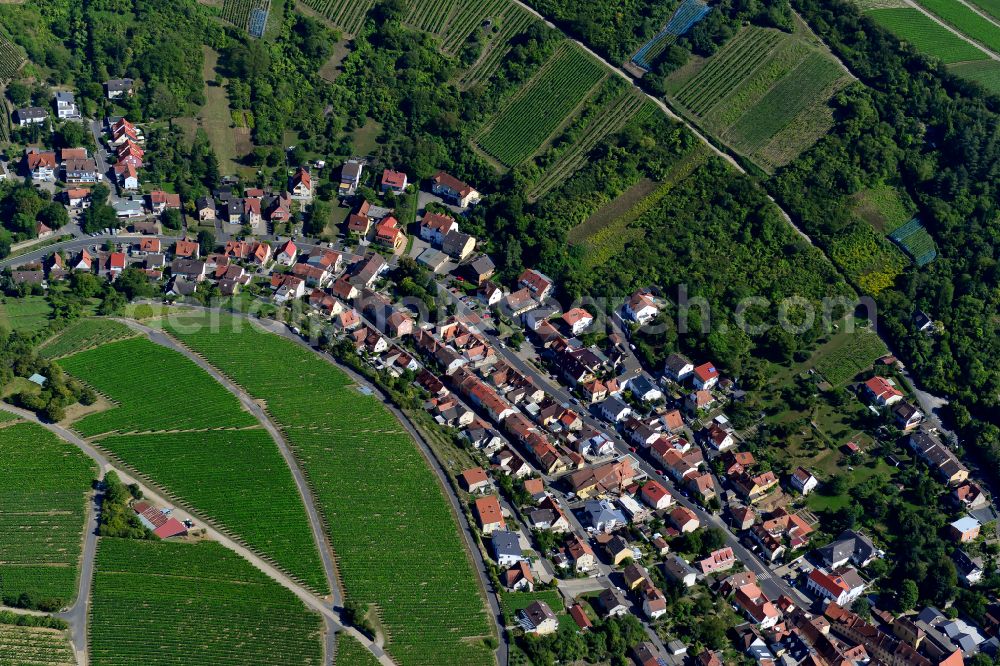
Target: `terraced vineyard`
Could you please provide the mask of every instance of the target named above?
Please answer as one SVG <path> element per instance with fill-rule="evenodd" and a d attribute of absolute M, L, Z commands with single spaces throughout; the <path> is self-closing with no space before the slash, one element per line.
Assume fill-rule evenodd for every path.
<path fill-rule="evenodd" d="M 112 343 L 62 359 L 59 363 L 65 371 L 86 382 L 118 404 L 117 408 L 90 415 L 73 424 L 74 429 L 88 437 L 116 431 L 129 432 L 245 427 L 257 425 L 256 419 L 241 409 L 238 400 L 193 363 L 179 354 L 155 344 L 142 336 Z"/>
<path fill-rule="evenodd" d="M 290 471 L 270 435 L 263 429 L 253 430 L 157 434 L 103 438 L 98 444 L 131 470 L 152 480 L 173 498 L 208 518 L 225 532 L 267 559 L 309 588 L 321 594 L 329 593 L 329 589 L 304 508 Z"/>
<path fill-rule="evenodd" d="M 255 664 L 274 666 L 306 666 L 322 664 L 321 622 L 318 616 L 306 609 L 298 598 L 230 551 L 211 541 L 192 544 L 101 538 L 98 545 L 89 630 L 90 662 L 93 666 L 136 664 L 151 666 L 184 663 L 219 666 Z"/>
<path fill-rule="evenodd" d="M 98 346 L 108 342 L 135 336 L 137 334 L 125 325 L 109 319 L 91 319 L 87 318 L 76 320 L 51 339 L 45 342 L 38 350 L 40 356 L 50 359 L 55 359 Z"/>
<path fill-rule="evenodd" d="M 567 43 L 557 52 L 492 120 L 488 122 L 476 140 L 479 147 L 505 165 L 513 166 L 530 157 L 582 102 L 593 93 L 606 74 L 600 64 L 575 45 Z"/>
<path fill-rule="evenodd" d="M 852 79 L 828 53 L 811 40 L 802 27 L 791 35 L 774 30 L 750 26 L 742 30 L 717 53 L 701 63 L 694 62 L 672 74 L 667 83 L 668 98 L 734 150 L 748 157 L 769 173 L 790 162 L 822 136 L 832 125 L 833 119 L 828 100 Z"/>
<path fill-rule="evenodd" d="M 410 11 L 405 18 L 405 23 L 417 29 L 436 34 L 440 34 L 443 30 L 449 19 L 460 6 L 451 0 L 425 0 L 421 2 L 412 2 Z"/>
<path fill-rule="evenodd" d="M 0 666 L 76 666 L 76 659 L 68 640 L 64 631 L 39 627 L 21 626 L 0 623 Z"/>
<path fill-rule="evenodd" d="M 268 405 L 269 412 L 283 430 L 309 480 L 324 516 L 348 600 L 374 605 L 388 636 L 386 648 L 398 663 L 474 665 L 493 664 L 492 652 L 482 641 L 493 633 L 470 562 L 442 489 L 408 433 L 376 398 L 358 393 L 345 374 L 310 351 L 280 337 L 260 331 L 241 320 L 238 332 L 234 331 L 232 319 L 224 318 L 220 327 L 190 326 L 196 319 L 165 323 L 172 333 Z"/>
<path fill-rule="evenodd" d="M 23 50 L 9 39 L 6 34 L 0 31 L 0 84 L 10 81 L 18 71 L 24 63 L 26 59 Z"/>
<path fill-rule="evenodd" d="M 578 139 L 569 148 L 565 149 L 553 163 L 546 168 L 542 175 L 528 191 L 529 200 L 535 200 L 563 182 L 585 163 L 591 150 L 606 137 L 619 131 L 631 121 L 635 120 L 639 122 L 657 112 L 654 104 L 632 90 L 627 90 L 598 109 L 592 111 L 590 120 Z"/>
<path fill-rule="evenodd" d="M 364 22 L 366 15 L 376 5 L 376 0 L 299 0 L 306 6 L 327 18 L 334 26 L 351 35 L 357 34 Z"/>
<path fill-rule="evenodd" d="M 25 595 L 36 604 L 58 609 L 74 599 L 85 521 L 87 495 L 98 472 L 90 459 L 40 426 L 29 423 L 16 423 L 0 428 L 0 508 L 0 597 L 10 603 Z"/>
<path fill-rule="evenodd" d="M 466 89 L 478 84 L 484 83 L 490 79 L 500 66 L 504 58 L 511 51 L 511 43 L 514 38 L 524 32 L 536 20 L 531 14 L 512 3 L 508 3 L 506 12 L 494 22 L 494 29 L 488 36 L 478 59 L 463 73 L 458 82 L 459 86 Z"/>
<path fill-rule="evenodd" d="M 867 16 L 902 40 L 908 42 L 918 51 L 947 63 L 982 60 L 986 59 L 986 53 L 961 39 L 913 7 L 897 8 L 874 9 L 866 12 Z"/>
<path fill-rule="evenodd" d="M 456 9 L 441 34 L 442 44 L 442 50 L 447 54 L 456 54 L 472 33 L 487 21 L 493 21 L 502 22 L 509 13 L 513 12 L 512 3 L 508 0 L 458 0 Z M 421 0 L 421 4 L 426 4 L 435 0 Z"/>

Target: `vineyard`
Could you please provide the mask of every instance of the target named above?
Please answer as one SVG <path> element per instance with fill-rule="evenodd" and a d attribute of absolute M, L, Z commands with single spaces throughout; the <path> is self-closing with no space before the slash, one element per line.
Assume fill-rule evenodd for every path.
<path fill-rule="evenodd" d="M 661 31 L 645 44 L 632 56 L 631 61 L 649 72 L 653 61 L 680 36 L 684 34 L 695 24 L 708 14 L 710 8 L 704 0 L 685 0 L 678 7 L 666 25 Z"/>
<path fill-rule="evenodd" d="M 155 344 L 143 336 L 112 343 L 62 359 L 59 363 L 65 371 L 84 381 L 118 404 L 116 408 L 87 416 L 73 424 L 74 429 L 87 437 L 117 431 L 126 432 L 166 431 L 254 426 L 258 424 L 251 415 L 241 410 L 238 400 L 193 363 L 180 354 Z"/>
<path fill-rule="evenodd" d="M 996 53 L 1000 53 L 1000 28 L 962 3 L 951 0 L 917 0 L 919 5 L 923 7 L 957 29 L 961 33 Z"/>
<path fill-rule="evenodd" d="M 835 350 L 823 356 L 816 364 L 816 370 L 825 378 L 827 382 L 836 387 L 844 385 L 860 373 L 872 367 L 875 361 L 889 353 L 885 344 L 879 336 L 867 329 L 857 329 L 843 345 Z"/>
<path fill-rule="evenodd" d="M 11 41 L 3 31 L 0 31 L 0 83 L 5 83 L 13 78 L 27 59 L 22 49 Z"/>
<path fill-rule="evenodd" d="M 335 665 L 340 666 L 378 666 L 380 662 L 374 656 L 374 655 L 363 646 L 355 639 L 346 633 L 341 633 L 338 637 L 337 644 Z"/>
<path fill-rule="evenodd" d="M 4 481 L 0 490 L 0 599 L 15 599 L 25 593 L 34 602 L 51 602 L 57 608 L 70 602 L 74 598 L 85 520 L 86 497 L 97 472 L 90 460 L 76 449 L 39 426 L 27 422 L 0 427 L 0 476 Z"/>
<path fill-rule="evenodd" d="M 510 2 L 507 13 L 493 23 L 493 29 L 488 36 L 479 57 L 462 75 L 457 82 L 464 89 L 487 82 L 501 65 L 505 56 L 510 52 L 512 39 L 526 31 L 535 19 L 532 15 Z"/>
<path fill-rule="evenodd" d="M 321 622 L 318 616 L 308 611 L 292 593 L 266 577 L 234 553 L 211 541 L 192 544 L 101 538 L 98 545 L 89 630 L 90 662 L 93 666 L 136 664 L 147 666 L 184 663 L 219 666 L 253 664 L 276 666 L 316 666 L 322 663 Z"/>
<path fill-rule="evenodd" d="M 411 7 L 404 20 L 405 24 L 420 30 L 436 34 L 440 34 L 451 17 L 460 5 L 450 0 L 424 0 L 411 3 Z"/>
<path fill-rule="evenodd" d="M 224 0 L 221 15 L 224 20 L 256 37 L 262 37 L 270 9 L 271 0 Z"/>
<path fill-rule="evenodd" d="M 923 266 L 933 261 L 937 256 L 937 250 L 933 239 L 922 225 L 918 218 L 914 218 L 891 233 L 888 237 L 902 248 L 913 260 L 919 266 Z"/>
<path fill-rule="evenodd" d="M 982 86 L 985 90 L 995 95 L 1000 95 L 1000 63 L 992 60 L 982 60 L 984 61 L 964 63 L 953 65 L 949 68 L 952 73 L 977 83 Z"/>
<path fill-rule="evenodd" d="M 580 48 L 567 43 L 515 96 L 484 129 L 476 140 L 479 147 L 507 166 L 514 166 L 531 156 L 572 112 L 591 94 L 606 75 L 602 67 Z"/>
<path fill-rule="evenodd" d="M 631 90 L 627 90 L 598 109 L 590 109 L 590 118 L 580 134 L 569 147 L 564 149 L 555 161 L 547 166 L 541 176 L 528 191 L 529 200 L 536 200 L 563 182 L 585 163 L 591 150 L 606 137 L 619 131 L 635 118 L 640 123 L 656 111 L 653 104 Z"/>
<path fill-rule="evenodd" d="M 442 50 L 448 54 L 456 54 L 474 31 L 488 22 L 502 23 L 511 15 L 519 11 L 509 0 L 461 0 L 450 3 L 458 7 L 440 34 L 442 42 Z M 423 6 L 434 3 L 436 0 L 420 0 Z"/>
<path fill-rule="evenodd" d="M 0 666 L 75 666 L 77 662 L 65 632 L 53 629 L 5 624 L 0 623 Z"/>
<path fill-rule="evenodd" d="M 742 30 L 717 53 L 703 62 L 681 68 L 667 80 L 668 96 L 734 150 L 747 156 L 763 169 L 770 172 L 790 162 L 822 136 L 834 123 L 828 100 L 850 81 L 850 77 L 828 53 L 822 50 L 803 33 L 787 34 L 772 29 L 749 27 Z"/>
<path fill-rule="evenodd" d="M 458 527 L 433 472 L 406 431 L 377 398 L 359 393 L 341 371 L 294 343 L 243 324 L 234 333 L 232 320 L 223 319 L 221 327 L 188 326 L 182 321 L 169 324 L 172 333 L 257 397 L 263 400 L 293 448 L 309 480 L 325 520 L 348 600 L 376 605 L 380 621 L 388 635 L 386 648 L 398 663 L 476 665 L 494 663 L 491 652 L 481 639 L 491 636 L 491 628 Z"/>
<path fill-rule="evenodd" d="M 329 588 L 301 499 L 290 472 L 274 442 L 264 429 L 253 430 L 158 434 L 112 437 L 101 439 L 99 445 L 130 469 L 150 479 L 173 499 L 207 518 L 222 531 L 241 542 L 314 591 L 325 595 Z"/>
<path fill-rule="evenodd" d="M 915 8 L 896 8 L 876 9 L 866 12 L 866 16 L 910 44 L 918 51 L 947 63 L 982 60 L 986 58 L 986 53 L 961 39 Z"/>
<path fill-rule="evenodd" d="M 366 15 L 376 4 L 376 0 L 301 0 L 304 5 L 324 16 L 336 27 L 351 35 L 357 34 L 363 25 Z"/>
<path fill-rule="evenodd" d="M 43 358 L 55 359 L 95 347 L 105 343 L 134 336 L 135 332 L 123 324 L 112 320 L 104 319 L 91 319 L 86 318 L 76 320 L 55 336 L 43 344 L 38 351 Z"/>
<path fill-rule="evenodd" d="M 995 19 L 1000 20 L 1000 0 L 972 0 L 972 4 Z"/>

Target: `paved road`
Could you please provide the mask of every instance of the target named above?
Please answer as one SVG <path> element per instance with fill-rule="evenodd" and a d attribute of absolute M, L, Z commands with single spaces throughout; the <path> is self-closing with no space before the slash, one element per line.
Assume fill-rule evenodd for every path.
<path fill-rule="evenodd" d="M 117 320 L 144 334 L 154 343 L 166 347 L 183 355 L 196 364 L 238 398 L 241 403 L 263 425 L 277 445 L 292 474 L 301 499 L 306 509 L 315 542 L 322 559 L 329 586 L 332 591 L 332 604 L 335 609 L 343 607 L 342 596 L 331 547 L 327 540 L 323 521 L 317 510 L 314 496 L 297 461 L 291 452 L 287 442 L 279 429 L 262 406 L 240 387 L 198 355 L 172 337 L 159 330 L 129 319 L 120 318 Z"/>
<path fill-rule="evenodd" d="M 99 451 L 71 431 L 56 424 L 42 422 L 32 413 L 0 402 L 0 410 L 8 411 L 47 429 L 76 446 L 97 463 L 103 474 L 109 471 L 116 471 L 123 483 L 129 484 L 136 483 L 151 502 L 165 506 L 174 506 L 173 516 L 182 521 L 186 519 L 200 522 L 207 537 L 238 554 L 273 580 L 292 592 L 309 608 L 317 612 L 338 631 L 343 631 L 351 635 L 363 645 L 385 666 L 394 666 L 392 659 L 377 645 L 355 628 L 344 625 L 338 612 L 330 608 L 328 603 L 300 585 L 247 548 L 215 529 L 201 517 L 169 500 L 147 483 L 116 467 Z M 86 636 L 86 611 L 82 608 L 77 610 L 77 614 L 69 619 L 72 626 L 71 634 L 77 653 L 84 652 L 84 658 L 81 664 L 86 665 L 86 642 L 81 645 L 75 642 L 78 635 Z M 92 567 L 93 557 L 92 552 L 89 559 Z M 88 594 L 86 605 L 90 606 Z M 82 623 L 84 630 L 79 628 Z"/>

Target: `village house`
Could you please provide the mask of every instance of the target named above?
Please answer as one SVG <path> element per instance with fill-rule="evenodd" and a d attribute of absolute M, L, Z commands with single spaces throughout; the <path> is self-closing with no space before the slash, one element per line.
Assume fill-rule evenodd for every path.
<path fill-rule="evenodd" d="M 68 91 L 57 91 L 54 96 L 54 101 L 57 117 L 61 120 L 80 118 L 80 114 L 79 109 L 75 101 L 75 97 L 73 93 Z"/>
<path fill-rule="evenodd" d="M 473 284 L 481 286 L 495 274 L 495 265 L 488 255 L 483 254 L 477 257 L 462 268 L 463 272 Z"/>
<path fill-rule="evenodd" d="M 681 584 L 685 587 L 689 588 L 695 585 L 697 581 L 698 575 L 697 571 L 678 555 L 674 554 L 664 559 L 662 566 L 663 571 L 666 578 Z"/>
<path fill-rule="evenodd" d="M 828 599 L 843 607 L 849 607 L 864 592 L 865 583 L 853 568 L 828 573 L 819 568 L 815 568 L 809 574 L 806 580 L 806 589 L 824 599 Z"/>
<path fill-rule="evenodd" d="M 666 359 L 663 373 L 665 377 L 679 383 L 685 381 L 694 372 L 694 365 L 688 358 L 678 353 L 671 353 Z"/>
<path fill-rule="evenodd" d="M 909 431 L 918 426 L 923 419 L 923 413 L 913 405 L 906 401 L 900 401 L 893 405 L 891 410 L 895 424 L 901 430 L 905 432 Z"/>
<path fill-rule="evenodd" d="M 179 210 L 181 206 L 180 194 L 170 193 L 160 190 L 153 190 L 148 196 L 149 209 L 155 214 L 160 214 L 169 209 Z"/>
<path fill-rule="evenodd" d="M 465 470 L 461 473 L 459 478 L 460 484 L 468 493 L 476 493 L 484 491 L 490 487 L 490 483 L 485 471 L 480 467 L 476 467 Z"/>
<path fill-rule="evenodd" d="M 380 181 L 380 191 L 384 194 L 388 192 L 392 192 L 396 194 L 404 194 L 408 184 L 407 174 L 402 172 L 389 169 L 384 169 Z"/>
<path fill-rule="evenodd" d="M 453 204 L 464 208 L 477 203 L 481 200 L 481 194 L 469 185 L 440 170 L 432 178 L 432 192 Z"/>
<path fill-rule="evenodd" d="M 641 487 L 641 495 L 643 500 L 651 507 L 656 510 L 660 510 L 668 508 L 673 502 L 673 498 L 667 489 L 660 483 L 654 480 L 649 480 Z"/>
<path fill-rule="evenodd" d="M 95 160 L 88 157 L 76 158 L 65 159 L 63 169 L 65 182 L 72 184 L 92 184 L 97 183 L 100 179 L 100 175 Z"/>
<path fill-rule="evenodd" d="M 454 218 L 450 216 L 433 212 L 427 212 L 421 219 L 419 223 L 419 235 L 421 239 L 440 247 L 447 233 L 458 230 L 458 224 Z"/>
<path fill-rule="evenodd" d="M 178 257 L 197 259 L 200 255 L 200 248 L 198 243 L 194 241 L 182 240 L 175 241 L 174 251 L 174 255 Z"/>
<path fill-rule="evenodd" d="M 14 121 L 19 127 L 26 127 L 35 124 L 43 124 L 48 118 L 48 113 L 46 109 L 39 107 L 27 107 L 15 110 L 13 115 Z"/>
<path fill-rule="evenodd" d="M 693 369 L 693 382 L 696 389 L 701 390 L 709 391 L 715 387 L 718 383 L 719 378 L 719 374 L 713 363 L 708 362 Z"/>
<path fill-rule="evenodd" d="M 127 162 L 118 162 L 113 168 L 119 187 L 124 190 L 129 191 L 133 191 L 139 188 L 138 172 L 136 167 L 132 164 Z"/>
<path fill-rule="evenodd" d="M 522 560 L 518 562 L 503 572 L 502 579 L 505 588 L 511 591 L 519 591 L 530 592 L 534 590 L 534 577 L 527 562 Z"/>
<path fill-rule="evenodd" d="M 390 248 L 395 253 L 399 253 L 405 246 L 407 242 L 407 238 L 395 217 L 391 216 L 387 216 L 380 221 L 376 226 L 375 240 L 377 244 Z"/>
<path fill-rule="evenodd" d="M 83 209 L 89 207 L 90 203 L 90 190 L 86 188 L 70 188 L 63 191 L 63 196 L 67 206 L 72 209 Z"/>
<path fill-rule="evenodd" d="M 616 617 L 623 616 L 629 613 L 629 606 L 625 597 L 619 589 L 615 587 L 610 587 L 603 590 L 598 597 L 598 603 L 605 617 Z"/>
<path fill-rule="evenodd" d="M 700 522 L 694 512 L 685 507 L 679 506 L 670 511 L 669 518 L 671 523 L 680 533 L 688 533 L 697 530 L 700 526 Z"/>
<path fill-rule="evenodd" d="M 623 308 L 624 318 L 644 326 L 659 314 L 659 310 L 652 296 L 649 292 L 640 290 L 634 293 L 625 304 Z"/>
<path fill-rule="evenodd" d="M 971 516 L 967 515 L 956 520 L 949 524 L 948 529 L 949 536 L 954 540 L 963 543 L 967 543 L 973 541 L 979 536 L 981 527 L 980 522 Z"/>
<path fill-rule="evenodd" d="M 593 550 L 586 540 L 573 532 L 567 539 L 565 550 L 572 564 L 575 572 L 586 573 L 592 570 L 596 567 L 597 561 Z"/>
<path fill-rule="evenodd" d="M 554 283 L 549 277 L 534 269 L 527 269 L 519 275 L 518 282 L 519 286 L 528 289 L 535 299 L 541 302 L 547 299 L 552 294 Z"/>
<path fill-rule="evenodd" d="M 559 626 L 558 620 L 553 612 L 545 602 L 540 600 L 536 600 L 519 612 L 519 623 L 522 629 L 527 633 L 538 635 L 546 635 L 555 633 Z"/>
<path fill-rule="evenodd" d="M 699 432 L 699 437 L 701 441 L 713 449 L 722 452 L 735 446 L 736 442 L 732 434 L 713 422 L 708 427 Z"/>
<path fill-rule="evenodd" d="M 803 495 L 807 495 L 818 486 L 818 480 L 813 474 L 803 467 L 799 466 L 791 475 L 789 482 L 792 487 Z"/>
<path fill-rule="evenodd" d="M 735 490 L 751 504 L 760 500 L 778 485 L 778 480 L 771 470 L 758 475 L 754 475 L 744 472 L 733 477 L 730 480 Z"/>
<path fill-rule="evenodd" d="M 453 230 L 446 234 L 441 244 L 442 251 L 449 256 L 458 261 L 463 261 L 474 252 L 476 245 L 476 238 L 468 234 Z"/>
<path fill-rule="evenodd" d="M 519 562 L 526 561 L 522 550 L 518 533 L 499 529 L 492 532 L 490 539 L 490 545 L 493 556 L 499 567 L 504 568 L 508 568 L 515 565 Z"/>
<path fill-rule="evenodd" d="M 880 376 L 875 376 L 863 383 L 865 394 L 872 403 L 880 407 L 885 407 L 890 406 L 904 399 L 903 395 L 891 380 L 885 378 Z"/>
<path fill-rule="evenodd" d="M 777 624 L 780 614 L 778 610 L 774 605 L 755 584 L 746 584 L 737 589 L 734 599 L 734 603 L 741 610 L 748 620 L 763 629 L 768 629 Z"/>
<path fill-rule="evenodd" d="M 55 173 L 57 166 L 55 151 L 43 151 L 33 148 L 27 148 L 25 154 L 25 161 L 26 169 L 33 180 L 48 181 L 53 181 L 55 178 Z"/>
<path fill-rule="evenodd" d="M 104 83 L 107 99 L 114 100 L 126 97 L 131 97 L 134 93 L 134 80 L 130 78 L 122 78 L 118 79 L 110 79 Z"/>
<path fill-rule="evenodd" d="M 338 196 L 345 197 L 353 196 L 360 185 L 365 163 L 363 160 L 356 158 L 351 158 L 344 163 L 341 170 L 340 182 L 338 188 Z"/>
<path fill-rule="evenodd" d="M 275 255 L 275 259 L 276 263 L 286 266 L 292 266 L 295 262 L 296 258 L 298 255 L 298 249 L 292 240 L 287 240 L 281 247 Z"/>
<path fill-rule="evenodd" d="M 488 535 L 497 530 L 503 530 L 507 528 L 498 499 L 495 495 L 489 495 L 475 500 L 474 507 L 474 512 L 481 531 L 484 535 Z"/>
<path fill-rule="evenodd" d="M 731 569 L 736 564 L 737 560 L 731 547 L 726 547 L 713 551 L 705 558 L 698 562 L 698 566 L 701 570 L 702 574 L 706 575 Z"/>
<path fill-rule="evenodd" d="M 216 205 L 214 199 L 209 196 L 203 196 L 196 199 L 195 212 L 199 221 L 214 221 L 216 218 Z"/>
<path fill-rule="evenodd" d="M 968 479 L 969 473 L 968 469 L 957 457 L 952 450 L 945 445 L 932 430 L 920 429 L 910 434 L 908 441 L 909 448 L 932 470 L 930 471 L 942 481 L 953 486 L 960 484 Z"/>

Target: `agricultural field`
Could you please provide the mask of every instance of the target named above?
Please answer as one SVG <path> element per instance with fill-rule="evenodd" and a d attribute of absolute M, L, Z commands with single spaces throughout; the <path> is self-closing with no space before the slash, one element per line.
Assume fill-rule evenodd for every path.
<path fill-rule="evenodd" d="M 270 10 L 270 0 L 224 0 L 221 12 L 221 18 L 226 21 L 239 28 L 249 32 L 252 25 L 252 19 L 256 13 L 261 12 L 266 17 Z M 255 35 L 261 37 L 263 33 Z"/>
<path fill-rule="evenodd" d="M 380 663 L 376 657 L 355 639 L 346 633 L 338 634 L 335 663 L 338 666 L 376 666 Z"/>
<path fill-rule="evenodd" d="M 1000 0 L 971 0 L 971 4 L 988 14 L 999 21 L 1000 21 Z"/>
<path fill-rule="evenodd" d="M 959 76 L 975 82 L 982 86 L 986 91 L 996 95 L 1000 95 L 1000 62 L 989 60 L 954 64 L 948 68 L 951 72 Z"/>
<path fill-rule="evenodd" d="M 912 45 L 917 51 L 939 59 L 946 64 L 951 63 L 982 60 L 986 59 L 986 53 L 958 37 L 913 7 L 875 9 L 865 12 L 867 16 L 902 40 Z"/>
<path fill-rule="evenodd" d="M 706 60 L 695 61 L 674 73 L 667 81 L 668 98 L 734 150 L 746 156 L 768 173 L 787 164 L 815 142 L 832 126 L 833 120 L 829 102 L 833 95 L 853 79 L 829 53 L 812 39 L 804 26 L 799 26 L 795 34 L 787 34 L 776 30 L 756 27 L 745 27 L 717 53 Z"/>
<path fill-rule="evenodd" d="M 306 609 L 299 599 L 235 554 L 212 541 L 193 544 L 101 538 L 97 552 L 89 631 L 90 663 L 94 666 L 133 664 L 152 666 L 180 663 L 226 665 L 260 664 L 296 666 L 320 665 L 322 661 L 321 618 Z"/>
<path fill-rule="evenodd" d="M 41 345 L 38 350 L 40 356 L 50 359 L 55 359 L 98 346 L 105 343 L 130 337 L 137 334 L 125 325 L 109 319 L 93 319 L 85 318 L 76 320 L 55 336 Z"/>
<path fill-rule="evenodd" d="M 43 328 L 48 324 L 52 310 L 50 305 L 44 296 L 36 296 L 32 295 L 21 298 L 4 298 L 0 303 L 0 326 L 9 330 L 25 332 L 37 331 Z"/>
<path fill-rule="evenodd" d="M 875 295 L 894 284 L 896 279 L 903 271 L 906 264 L 906 258 L 898 249 L 881 236 L 868 224 L 857 222 L 831 242 L 829 252 L 831 260 L 846 273 L 849 278 L 868 294 Z"/>
<path fill-rule="evenodd" d="M 585 111 L 586 117 L 582 128 L 577 129 L 572 139 L 568 139 L 566 146 L 559 146 L 564 137 L 559 137 L 554 143 L 558 152 L 554 159 L 546 165 L 541 175 L 529 189 L 528 196 L 530 200 L 536 200 L 563 182 L 585 163 L 589 154 L 604 138 L 621 130 L 633 120 L 641 121 L 657 111 L 652 103 L 630 89 L 626 89 L 600 106 L 590 106 Z M 548 158 L 549 154 L 544 154 L 542 158 Z"/>
<path fill-rule="evenodd" d="M 65 632 L 59 630 L 39 627 L 21 626 L 0 623 L 0 666 L 75 666 L 77 662 Z"/>
<path fill-rule="evenodd" d="M 239 540 L 311 589 L 321 594 L 328 594 L 329 588 L 301 499 L 289 469 L 268 432 L 262 429 L 118 436 L 101 439 L 99 445 L 127 467 L 152 480 L 172 497 L 209 519 L 231 536 Z"/>
<path fill-rule="evenodd" d="M 29 423 L 17 423 L 0 427 L 0 476 L 5 481 L 0 487 L 0 577 L 0 599 L 15 599 L 25 594 L 35 604 L 55 609 L 68 604 L 74 598 L 86 516 L 86 501 L 97 470 L 89 458 L 42 427 Z"/>
<path fill-rule="evenodd" d="M 888 354 L 888 348 L 877 334 L 866 328 L 857 328 L 854 332 L 846 336 L 840 345 L 824 354 L 816 363 L 815 368 L 832 386 L 838 387 L 847 383 L 860 373 L 871 368 L 876 360 Z"/>
<path fill-rule="evenodd" d="M 1000 53 L 1000 28 L 989 20 L 978 14 L 967 6 L 954 0 L 917 0 L 919 5 L 931 12 L 966 36 L 995 53 Z"/>
<path fill-rule="evenodd" d="M 470 561 L 442 488 L 409 434 L 377 398 L 359 393 L 343 372 L 295 343 L 260 330 L 245 320 L 223 317 L 221 326 L 190 326 L 197 318 L 178 321 L 165 324 L 171 333 L 268 405 L 269 412 L 284 432 L 310 482 L 324 517 L 348 600 L 374 605 L 381 625 L 387 632 L 386 649 L 398 663 L 474 665 L 493 664 L 493 655 L 483 640 L 493 633 Z"/>
<path fill-rule="evenodd" d="M 912 219 L 916 211 L 914 206 L 907 196 L 891 185 L 883 184 L 864 190 L 854 196 L 852 209 L 854 213 L 870 224 L 878 231 L 882 233 L 890 233 Z"/>
<path fill-rule="evenodd" d="M 89 351 L 81 352 L 58 361 L 62 368 L 117 403 L 117 407 L 108 411 L 90 415 L 73 424 L 74 429 L 87 437 L 118 431 L 123 433 L 248 427 L 257 425 L 256 418 L 242 410 L 237 398 L 216 382 L 190 360 L 143 337 L 139 337 L 110 343 Z"/>
<path fill-rule="evenodd" d="M 518 92 L 504 108 L 488 122 L 475 140 L 480 148 L 506 166 L 515 166 L 535 153 L 557 129 L 593 92 L 606 75 L 600 64 L 578 47 L 567 42 Z"/>
<path fill-rule="evenodd" d="M 448 4 L 456 6 L 449 19 L 440 32 L 442 50 L 448 54 L 456 54 L 474 31 L 488 21 L 502 25 L 507 19 L 518 11 L 509 0 L 454 0 Z M 418 5 L 425 7 L 441 0 L 419 0 Z"/>
<path fill-rule="evenodd" d="M 24 63 L 26 59 L 24 53 L 20 47 L 15 44 L 0 30 L 0 83 L 5 83 L 11 80 Z"/>
<path fill-rule="evenodd" d="M 328 19 L 332 25 L 350 35 L 356 34 L 360 31 L 367 13 L 376 5 L 376 0 L 300 0 L 305 6 Z"/>
<path fill-rule="evenodd" d="M 895 243 L 919 266 L 923 266 L 934 260 L 937 256 L 937 249 L 934 240 L 922 225 L 918 217 L 913 219 L 892 232 L 888 237 Z"/>

